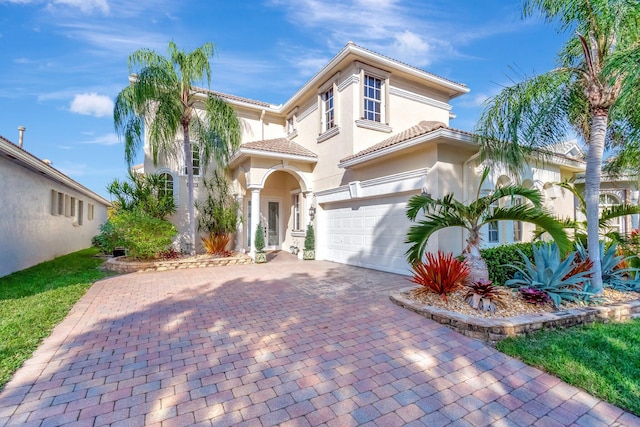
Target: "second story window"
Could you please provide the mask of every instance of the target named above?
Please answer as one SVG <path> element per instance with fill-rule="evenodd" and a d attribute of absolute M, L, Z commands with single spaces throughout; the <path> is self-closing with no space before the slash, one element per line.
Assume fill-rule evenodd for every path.
<path fill-rule="evenodd" d="M 199 148 L 196 144 L 192 144 L 192 157 L 193 175 L 195 176 L 199 176 L 200 174 L 200 153 Z M 183 174 L 187 176 L 188 173 L 186 165 L 183 168 Z"/>
<path fill-rule="evenodd" d="M 378 78 L 368 75 L 364 75 L 364 110 L 363 118 L 372 121 L 381 122 L 382 87 L 382 80 Z"/>
<path fill-rule="evenodd" d="M 327 131 L 335 126 L 334 109 L 334 97 L 333 86 L 326 91 L 322 93 L 321 97 L 322 101 L 323 117 L 323 131 Z"/>

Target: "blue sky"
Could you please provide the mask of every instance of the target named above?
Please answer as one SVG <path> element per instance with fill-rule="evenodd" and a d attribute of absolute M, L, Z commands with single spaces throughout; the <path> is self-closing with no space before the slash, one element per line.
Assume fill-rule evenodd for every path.
<path fill-rule="evenodd" d="M 114 97 L 128 84 L 127 57 L 138 48 L 151 48 L 165 55 L 170 39 L 182 49 L 191 50 L 209 41 L 216 44 L 217 54 L 212 63 L 211 89 L 276 104 L 282 104 L 349 41 L 470 87 L 470 93 L 451 102 L 457 118 L 449 123 L 452 127 L 471 131 L 480 114 L 482 101 L 509 84 L 514 69 L 527 74 L 544 72 L 553 67 L 556 53 L 567 36 L 557 35 L 554 27 L 536 19 L 521 20 L 519 1 L 489 0 L 277 0 L 234 1 L 224 0 L 160 0 L 150 1 L 112 0 L 0 0 L 0 135 L 17 143 L 19 126 L 26 126 L 24 148 L 38 157 L 51 160 L 56 168 L 107 199 L 106 186 L 115 178 L 122 178 L 127 173 L 123 145 L 114 133 L 112 114 Z"/>

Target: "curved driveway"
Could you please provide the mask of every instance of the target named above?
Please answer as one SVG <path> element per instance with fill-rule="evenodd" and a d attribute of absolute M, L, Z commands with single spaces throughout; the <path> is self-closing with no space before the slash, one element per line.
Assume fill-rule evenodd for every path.
<path fill-rule="evenodd" d="M 97 282 L 0 394 L 0 425 L 139 426 L 146 425 L 169 426 L 201 425 L 208 426 L 299 426 L 408 425 L 503 426 L 520 425 L 563 426 L 640 425 L 639 419 L 539 371 L 389 302 L 388 290 L 408 285 L 405 277 L 326 262 L 290 260 L 257 265 L 123 275 Z"/>

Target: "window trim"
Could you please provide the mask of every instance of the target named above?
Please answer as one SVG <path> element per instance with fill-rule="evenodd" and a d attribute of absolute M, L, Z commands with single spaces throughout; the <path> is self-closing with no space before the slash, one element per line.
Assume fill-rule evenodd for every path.
<path fill-rule="evenodd" d="M 202 176 L 202 153 L 197 142 L 192 141 L 191 144 L 192 150 L 192 154 L 193 176 L 198 177 Z M 180 168 L 181 176 L 187 176 L 188 174 L 186 163 L 186 159 L 184 157 L 184 150 L 182 150 L 182 167 Z M 195 165 L 196 159 L 198 163 L 197 167 Z M 196 174 L 196 167 L 198 171 Z M 197 153 L 197 156 L 194 155 Z"/>
<path fill-rule="evenodd" d="M 322 85 L 318 88 L 317 97 L 317 101 L 319 116 L 319 131 L 317 141 L 319 143 L 324 141 L 336 135 L 340 132 L 339 109 L 339 92 L 338 85 L 340 74 L 339 72 L 335 74 Z M 325 93 L 330 91 L 332 91 L 333 119 L 333 126 L 327 128 L 326 111 L 326 102 L 323 98 Z"/>
<path fill-rule="evenodd" d="M 356 122 L 358 126 L 378 130 L 384 130 L 389 126 L 390 120 L 390 77 L 391 73 L 371 66 L 367 64 L 356 62 L 356 65 L 359 71 L 360 88 L 359 91 L 359 118 Z M 365 118 L 365 84 L 367 76 L 381 80 L 380 97 L 380 121 L 372 120 Z M 379 126 L 368 127 L 366 124 L 376 124 Z"/>
<path fill-rule="evenodd" d="M 154 174 L 160 176 L 164 174 L 168 175 L 172 178 L 173 186 L 172 185 L 174 199 L 177 204 L 178 198 L 178 180 L 176 175 L 174 172 L 167 168 L 162 168 L 155 171 Z M 196 176 L 195 174 L 194 177 Z"/>

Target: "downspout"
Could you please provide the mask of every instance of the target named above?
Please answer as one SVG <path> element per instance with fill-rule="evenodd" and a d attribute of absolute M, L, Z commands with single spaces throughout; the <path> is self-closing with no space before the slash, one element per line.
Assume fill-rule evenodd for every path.
<path fill-rule="evenodd" d="M 266 111 L 265 109 L 262 109 L 260 117 L 261 129 L 261 139 L 263 140 L 265 139 L 264 132 L 264 121 L 263 121 Z"/>

